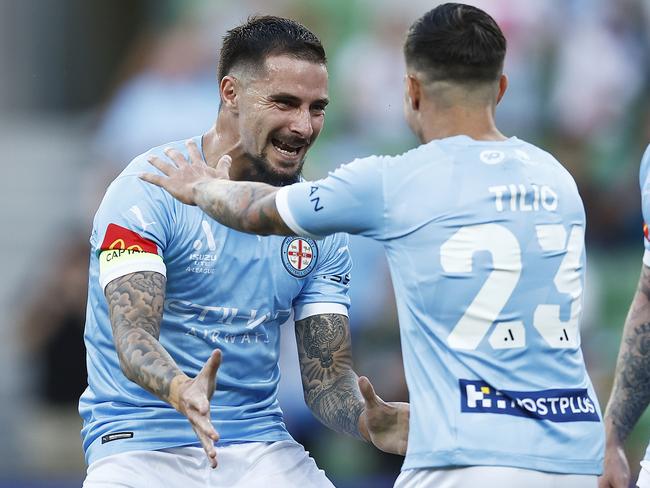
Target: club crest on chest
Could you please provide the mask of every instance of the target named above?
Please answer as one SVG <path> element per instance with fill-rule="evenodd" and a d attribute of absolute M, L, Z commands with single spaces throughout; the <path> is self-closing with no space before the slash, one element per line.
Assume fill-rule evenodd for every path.
<path fill-rule="evenodd" d="M 293 276 L 298 278 L 302 278 L 306 276 L 313 270 L 316 265 L 318 257 L 318 248 L 316 242 L 311 239 L 299 237 L 288 237 L 284 239 L 281 248 L 281 259 L 286 270 Z"/>

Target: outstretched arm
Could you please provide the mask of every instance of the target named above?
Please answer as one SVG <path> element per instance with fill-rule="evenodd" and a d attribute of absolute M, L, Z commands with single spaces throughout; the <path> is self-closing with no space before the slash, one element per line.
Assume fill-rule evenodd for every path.
<path fill-rule="evenodd" d="M 640 280 L 625 323 L 616 367 L 614 383 L 604 419 L 607 437 L 604 472 L 599 482 L 599 488 L 628 488 L 630 473 L 623 446 L 626 439 L 650 402 L 650 268 L 643 264 Z"/>
<path fill-rule="evenodd" d="M 368 379 L 364 377 L 359 378 L 353 370 L 350 333 L 348 317 L 338 314 L 320 314 L 296 321 L 296 335 L 303 388 L 306 403 L 317 418 L 325 425 L 335 431 L 370 441 L 382 451 L 405 455 L 408 433 L 409 406 L 405 403 L 394 402 L 386 403 L 377 396 Z"/>
<path fill-rule="evenodd" d="M 198 206 L 214 219 L 227 226 L 240 231 L 262 235 L 296 235 L 285 223 L 276 208 L 275 198 L 278 188 L 264 183 L 239 181 L 232 181 L 224 179 L 203 180 L 194 186 L 194 198 Z"/>
<path fill-rule="evenodd" d="M 180 370 L 171 356 L 159 342 L 160 326 L 162 318 L 166 279 L 162 274 L 150 271 L 130 273 L 112 281 L 107 286 L 105 292 L 109 310 L 115 345 L 121 368 L 127 378 L 171 405 L 188 418 L 213 466 L 216 467 L 216 452 L 214 448 L 214 441 L 218 440 L 218 435 L 210 421 L 210 399 L 214 392 L 216 375 L 221 359 L 221 351 L 215 351 L 195 378 L 190 378 Z"/>
<path fill-rule="evenodd" d="M 197 145 L 192 141 L 187 141 L 189 161 L 179 152 L 171 148 L 166 149 L 165 153 L 175 164 L 170 164 L 155 156 L 150 156 L 148 161 L 166 176 L 146 173 L 139 176 L 143 180 L 163 188 L 182 203 L 199 206 L 203 211 L 222 224 L 240 231 L 262 235 L 294 235 L 293 231 L 284 223 L 276 208 L 275 198 L 278 188 L 264 183 L 239 181 L 229 181 L 230 156 L 226 155 L 221 158 L 215 168 L 208 166 L 203 159 Z"/>

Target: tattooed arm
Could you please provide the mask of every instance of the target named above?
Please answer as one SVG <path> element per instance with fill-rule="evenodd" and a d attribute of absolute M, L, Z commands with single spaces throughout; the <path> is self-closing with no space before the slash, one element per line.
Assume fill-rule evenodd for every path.
<path fill-rule="evenodd" d="M 241 181 L 230 181 L 229 174 L 231 160 L 229 155 L 223 156 L 214 168 L 206 164 L 196 144 L 190 140 L 187 144 L 189 156 L 189 162 L 184 155 L 172 148 L 165 150 L 166 155 L 175 163 L 171 165 L 153 154 L 148 159 L 149 163 L 161 171 L 165 176 L 148 173 L 141 174 L 139 178 L 164 189 L 181 202 L 190 205 L 196 205 L 217 221 L 227 226 L 240 231 L 262 235 L 294 235 L 293 231 L 284 223 L 276 208 L 275 197 L 278 188 L 264 183 Z"/>
<path fill-rule="evenodd" d="M 325 425 L 335 431 L 372 442 L 376 447 L 387 452 L 405 455 L 408 433 L 409 405 L 401 402 L 385 402 L 375 394 L 374 390 L 368 379 L 364 377 L 358 378 L 353 370 L 349 322 L 346 316 L 338 314 L 320 314 L 296 321 L 296 335 L 300 368 L 305 401 L 315 416 Z"/>
<path fill-rule="evenodd" d="M 158 341 L 164 300 L 165 276 L 155 272 L 138 272 L 118 278 L 108 284 L 105 291 L 108 304 L 115 345 L 121 368 L 126 377 L 161 399 L 177 407 L 176 388 L 173 389 L 175 398 L 171 397 L 172 383 L 178 384 L 186 378 L 171 357 Z"/>
<path fill-rule="evenodd" d="M 218 440 L 218 435 L 210 421 L 210 400 L 214 392 L 216 374 L 221 358 L 221 351 L 214 351 L 196 378 L 190 378 L 180 370 L 173 359 L 159 341 L 160 327 L 162 317 L 166 278 L 161 273 L 144 271 L 125 275 L 110 282 L 107 286 L 105 292 L 109 310 L 115 345 L 121 368 L 127 378 L 171 405 L 188 418 L 212 465 L 216 468 L 216 452 L 214 448 L 214 441 Z"/>
<path fill-rule="evenodd" d="M 625 323 L 616 368 L 613 388 L 605 414 L 605 426 L 607 438 L 604 473 L 600 480 L 600 487 L 628 487 L 630 472 L 623 448 L 624 443 L 636 423 L 650 402 L 650 268 L 643 264 L 640 280 Z"/>
<path fill-rule="evenodd" d="M 338 314 L 322 314 L 308 317 L 302 320 L 296 321 L 296 336 L 303 389 L 306 403 L 317 418 L 326 426 L 340 433 L 345 433 L 358 438 L 364 438 L 360 431 L 359 419 L 364 409 L 364 401 L 357 384 L 358 378 L 353 369 L 350 333 L 348 317 Z"/>
<path fill-rule="evenodd" d="M 238 182 L 222 179 L 214 179 L 203 181 L 194 187 L 195 203 L 210 216 L 221 223 L 237 230 L 262 235 L 294 235 L 295 233 L 285 224 L 276 207 L 275 198 L 278 188 L 264 183 L 237 181 Z"/>

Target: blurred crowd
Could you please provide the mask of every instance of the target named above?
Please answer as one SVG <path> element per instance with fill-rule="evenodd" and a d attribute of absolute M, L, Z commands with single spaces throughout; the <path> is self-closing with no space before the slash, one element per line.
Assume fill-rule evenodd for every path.
<path fill-rule="evenodd" d="M 27 365 L 11 402 L 0 403 L 0 420 L 22 422 L 21 429 L 1 428 L 7 448 L 21 458 L 2 467 L 0 480 L 58 476 L 81 480 L 84 470 L 75 403 L 85 384 L 83 337 L 89 237 L 92 216 L 107 185 L 133 157 L 154 146 L 202 133 L 215 121 L 219 103 L 216 64 L 221 35 L 253 13 L 269 13 L 299 20 L 321 37 L 329 58 L 331 104 L 327 110 L 325 130 L 307 159 L 306 178 L 316 178 L 352 158 L 377 153 L 399 153 L 417 144 L 402 118 L 403 63 L 401 49 L 405 31 L 414 19 L 440 2 L 381 0 L 284 1 L 133 1 L 95 7 L 68 0 L 29 9 L 33 2 L 0 4 L 0 17 L 21 19 L 29 30 L 28 14 L 55 15 L 57 9 L 67 11 L 67 24 L 89 23 L 85 29 L 70 27 L 65 42 L 54 42 L 44 50 L 16 46 L 16 57 L 4 56 L 0 61 L 21 63 L 20 69 L 0 84 L 3 112 L 19 115 L 27 126 L 42 118 L 74 127 L 62 136 L 81 149 L 59 166 L 74 174 L 75 188 L 66 195 L 73 210 L 58 219 L 67 232 L 35 241 L 30 250 L 48 256 L 37 275 L 23 277 L 14 287 L 2 286 L 3 303 L 19 304 L 12 321 L 0 322 L 0 326 L 13 331 L 0 350 L 17 350 L 18 364 Z M 496 112 L 501 131 L 540 145 L 555 155 L 574 175 L 586 206 L 589 265 L 583 335 L 585 355 L 603 407 L 609 392 L 623 320 L 641 267 L 642 242 L 638 166 L 643 150 L 650 141 L 650 2 L 643 0 L 467 0 L 491 13 L 503 29 L 509 43 L 505 70 L 510 80 L 509 93 Z M 389 275 L 381 246 L 361 238 L 351 239 L 353 259 L 351 322 L 356 370 L 372 379 L 379 394 L 387 400 L 408 400 L 400 354 L 398 326 Z M 392 486 L 402 461 L 320 427 L 303 403 L 292 324 L 283 325 L 281 402 L 289 429 L 340 486 Z M 630 441 L 631 463 L 635 467 L 650 436 L 649 422 L 645 418 Z M 84 38 L 67 39 L 88 30 L 101 19 L 115 27 L 115 43 L 108 27 Z M 45 44 L 52 30 L 34 28 L 30 34 Z M 56 100 L 25 94 L 29 90 L 51 90 Z M 67 85 L 61 79 L 68 70 L 82 77 Z M 79 59 L 87 71 L 105 74 L 83 77 Z M 94 89 L 79 90 L 84 83 L 94 83 Z"/>

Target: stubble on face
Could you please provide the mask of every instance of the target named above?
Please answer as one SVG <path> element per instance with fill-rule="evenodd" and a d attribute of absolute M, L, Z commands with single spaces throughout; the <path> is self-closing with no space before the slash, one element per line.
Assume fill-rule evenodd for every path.
<path fill-rule="evenodd" d="M 290 174 L 283 173 L 276 171 L 266 157 L 263 150 L 263 154 L 255 155 L 245 152 L 244 156 L 250 163 L 250 165 L 245 166 L 242 172 L 242 179 L 248 181 L 255 181 L 269 184 L 278 187 L 290 185 L 299 182 L 302 174 L 302 170 L 305 160 L 303 159 L 299 164 L 294 173 Z"/>
<path fill-rule="evenodd" d="M 327 103 L 327 71 L 324 65 L 293 58 L 289 56 L 275 56 L 267 59 L 265 69 L 256 72 L 248 79 L 242 104 L 246 109 L 240 128 L 240 133 L 243 141 L 244 157 L 249 164 L 243 166 L 240 173 L 243 179 L 263 182 L 276 186 L 283 186 L 299 181 L 307 152 L 322 128 L 324 113 L 324 108 Z M 285 151 L 287 156 L 283 157 Z"/>

